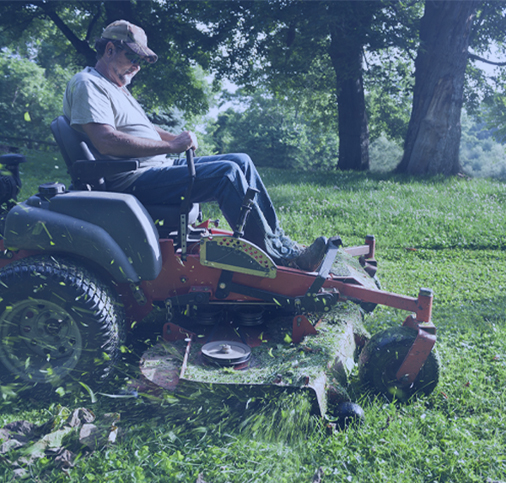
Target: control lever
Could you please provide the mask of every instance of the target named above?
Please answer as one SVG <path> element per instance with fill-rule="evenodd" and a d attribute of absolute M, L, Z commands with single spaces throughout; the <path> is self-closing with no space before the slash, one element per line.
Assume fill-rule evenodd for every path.
<path fill-rule="evenodd" d="M 241 238 L 244 234 L 244 227 L 251 210 L 254 199 L 259 190 L 252 188 L 248 188 L 242 204 L 238 223 L 233 235 L 236 238 Z"/>
<path fill-rule="evenodd" d="M 194 162 L 194 151 L 192 147 L 186 151 L 186 156 L 189 175 L 189 184 L 181 204 L 179 222 L 179 245 L 181 249 L 181 260 L 186 261 L 187 257 L 187 243 L 188 221 L 188 214 L 192 205 L 191 198 L 193 187 L 196 177 L 196 172 Z"/>

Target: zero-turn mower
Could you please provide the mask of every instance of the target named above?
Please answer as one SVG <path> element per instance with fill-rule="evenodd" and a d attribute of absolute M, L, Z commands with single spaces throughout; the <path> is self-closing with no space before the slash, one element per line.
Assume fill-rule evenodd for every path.
<path fill-rule="evenodd" d="M 17 383 L 35 390 L 53 388 L 75 379 L 92 387 L 106 378 L 116 363 L 127 328 L 142 321 L 158 305 L 166 316 L 162 340 L 143 355 L 140 366 L 145 384 L 171 391 L 189 385 L 236 384 L 274 395 L 280 392 L 306 392 L 316 413 L 322 414 L 347 400 L 342 390 L 358 355 L 359 377 L 378 392 L 404 401 L 416 393 L 429 394 L 438 382 L 439 362 L 432 349 L 437 338 L 431 320 L 432 292 L 422 288 L 415 298 L 381 291 L 376 279 L 375 237 L 367 236 L 364 245 L 345 249 L 337 236 L 328 240 L 326 255 L 317 271 L 307 272 L 277 265 L 264 251 L 241 237 L 255 193 L 252 189 L 244 200 L 241 217 L 233 232 L 220 229 L 215 222 L 198 220 L 199 207 L 189 203 L 192 182 L 181 206 L 144 206 L 132 195 L 107 191 L 103 179 L 112 174 L 138 168 L 136 159 L 115 160 L 99 159 L 89 141 L 71 128 L 64 116 L 53 120 L 52 129 L 67 164 L 73 184 L 69 190 L 60 182 L 41 185 L 38 193 L 20 203 L 14 202 L 20 186 L 19 165 L 25 157 L 13 153 L 1 156 L 0 198 L 3 208 L 0 248 L 0 384 Z M 382 331 L 369 339 L 362 325 L 362 312 L 372 310 L 378 303 L 409 312 L 402 325 Z M 196 176 L 191 154 L 187 152 L 190 180 Z"/>

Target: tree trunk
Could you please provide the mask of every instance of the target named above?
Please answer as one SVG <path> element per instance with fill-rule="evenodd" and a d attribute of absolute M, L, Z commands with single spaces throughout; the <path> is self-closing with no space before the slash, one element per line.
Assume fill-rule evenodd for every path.
<path fill-rule="evenodd" d="M 369 136 L 368 125 L 365 107 L 365 99 L 361 71 L 357 79 L 347 79 L 342 83 L 338 98 L 339 151 L 339 155 L 338 168 L 342 170 L 369 170 Z"/>
<path fill-rule="evenodd" d="M 332 12 L 338 20 L 334 20 L 330 25 L 331 39 L 329 53 L 336 76 L 338 109 L 339 139 L 339 155 L 338 168 L 345 170 L 369 170 L 369 136 L 362 76 L 362 51 L 365 40 L 365 31 L 369 26 L 372 15 L 377 6 L 377 2 L 357 2 L 361 5 L 351 2 L 338 2 L 337 10 Z"/>
<path fill-rule="evenodd" d="M 473 16 L 478 2 L 476 0 L 462 1 L 447 0 L 443 1 L 426 0 L 425 9 L 420 28 L 420 44 L 415 65 L 415 81 L 413 106 L 404 148 L 404 155 L 396 171 L 416 175 L 437 174 L 454 175 L 460 171 L 459 150 L 461 131 L 460 119 L 463 97 L 464 79 L 468 53 L 468 45 Z"/>

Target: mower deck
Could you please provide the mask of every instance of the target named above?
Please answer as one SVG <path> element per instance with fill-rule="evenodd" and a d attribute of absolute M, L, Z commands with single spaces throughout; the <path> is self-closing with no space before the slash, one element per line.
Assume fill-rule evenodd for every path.
<path fill-rule="evenodd" d="M 143 355 L 140 365 L 143 376 L 158 387 L 171 391 L 193 388 L 209 388 L 213 385 L 234 385 L 247 391 L 248 396 L 275 396 L 281 393 L 304 392 L 311 403 L 313 413 L 321 415 L 326 414 L 328 406 L 347 400 L 345 389 L 349 375 L 355 364 L 354 357 L 358 344 L 365 342 L 366 332 L 362 325 L 360 309 L 353 303 L 340 304 L 316 323 L 314 335 L 306 336 L 300 345 L 291 343 L 292 325 L 292 316 L 279 316 L 271 318 L 257 326 L 241 326 L 232 321 L 233 313 L 224 315 L 215 325 L 200 325 L 197 320 L 186 318 L 177 325 L 173 323 L 167 324 L 164 331 L 164 341 L 151 348 Z M 230 345 L 234 351 L 234 344 L 241 348 L 247 346 L 252 350 L 249 360 L 242 362 L 240 352 L 228 361 L 210 357 L 205 347 Z"/>

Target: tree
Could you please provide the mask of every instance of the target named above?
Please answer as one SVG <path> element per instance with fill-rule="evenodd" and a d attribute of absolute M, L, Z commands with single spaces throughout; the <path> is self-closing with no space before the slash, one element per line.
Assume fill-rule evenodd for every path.
<path fill-rule="evenodd" d="M 45 74 L 45 70 L 29 60 L 14 56 L 8 52 L 0 52 L 0 76 L 1 80 L 0 99 L 0 139 L 13 145 L 22 143 L 31 147 L 38 143 L 46 144 L 53 142 L 50 132 L 49 123 L 61 112 L 61 102 L 66 82 L 70 77 L 63 69 L 57 70 L 61 83 L 49 82 Z"/>
<path fill-rule="evenodd" d="M 338 167 L 342 169 L 369 170 L 369 137 L 367 116 L 366 116 L 362 69 L 363 50 L 374 13 L 378 8 L 378 2 L 337 2 L 329 5 L 333 14 L 329 26 L 331 40 L 329 47 L 329 53 L 336 76 L 340 142 L 339 147 L 339 160 Z"/>
<path fill-rule="evenodd" d="M 406 60 L 404 55 L 397 55 L 392 52 L 387 52 L 374 58 L 375 63 L 369 66 L 364 77 L 364 84 L 366 92 L 366 108 L 368 116 L 370 140 L 371 143 L 384 135 L 401 147 L 405 138 L 410 116 L 412 101 L 412 62 Z"/>
<path fill-rule="evenodd" d="M 53 1 L 22 0 L 0 2 L 0 35 L 4 42 L 48 69 L 54 61 L 61 62 L 62 66 L 76 71 L 81 67 L 95 64 L 94 40 L 100 36 L 103 28 L 111 22 L 122 18 L 144 27 L 148 34 L 150 47 L 159 54 L 161 60 L 136 76 L 132 85 L 134 93 L 147 109 L 172 106 L 198 113 L 206 112 L 209 107 L 209 94 L 206 81 L 196 74 L 195 66 L 200 65 L 205 68 L 208 63 L 208 55 L 202 45 L 211 50 L 215 46 L 198 28 L 195 22 L 190 22 L 183 6 L 176 2 L 93 1 L 65 2 Z"/>
<path fill-rule="evenodd" d="M 362 75 L 362 58 L 364 46 L 369 44 L 369 36 L 374 17 L 383 7 L 383 2 L 368 1 L 360 2 L 347 2 L 286 0 L 282 2 L 275 1 L 259 2 L 208 2 L 201 10 L 201 21 L 205 23 L 210 34 L 220 39 L 221 47 L 212 64 L 217 70 L 219 75 L 229 75 L 239 84 L 254 89 L 261 85 L 267 86 L 278 96 L 283 97 L 290 93 L 300 109 L 315 110 L 314 98 L 319 97 L 318 107 L 332 112 L 334 117 L 338 117 L 339 143 L 339 168 L 344 169 L 364 170 L 369 168 L 368 151 L 368 131 Z M 228 22 L 223 22 L 221 16 L 226 4 Z"/>
<path fill-rule="evenodd" d="M 134 94 L 153 115 L 166 116 L 172 107 L 196 114 L 208 111 L 210 94 L 204 73 L 209 67 L 220 77 L 228 76 L 251 92 L 267 87 L 279 103 L 290 102 L 315 130 L 331 126 L 339 133 L 339 167 L 343 169 L 368 169 L 369 134 L 374 140 L 384 132 L 397 142 L 406 132 L 407 103 L 411 94 L 410 51 L 418 47 L 412 110 L 405 141 L 405 154 L 397 170 L 414 174 L 440 172 L 450 174 L 458 171 L 459 116 L 463 99 L 478 106 L 482 99 L 493 101 L 492 89 L 479 95 L 470 87 L 465 90 L 464 73 L 467 64 L 469 86 L 485 86 L 477 69 L 471 69 L 467 59 L 478 59 L 477 54 L 466 54 L 469 43 L 476 53 L 483 52 L 492 41 L 502 38 L 506 22 L 501 1 L 427 1 L 422 15 L 422 2 L 376 1 L 304 1 L 298 0 L 234 1 L 87 1 L 61 2 L 41 0 L 0 2 L 0 42 L 44 68 L 46 79 L 57 82 L 57 68 L 63 66 L 68 73 L 94 61 L 90 45 L 108 23 L 122 17 L 147 29 L 150 45 L 160 56 L 160 62 L 137 74 L 132 87 Z M 363 61 L 377 55 L 379 61 L 365 72 Z M 471 36 L 472 14 L 478 5 L 478 20 Z M 386 63 L 381 54 L 387 51 L 399 61 Z M 491 115 L 501 111 L 490 108 Z M 366 103 L 364 84 L 369 95 Z M 370 128 L 366 110 L 373 124 Z M 394 74 L 388 71 L 392 64 Z"/>
<path fill-rule="evenodd" d="M 420 27 L 420 44 L 415 64 L 415 83 L 413 97 L 413 106 L 404 147 L 404 155 L 396 171 L 417 175 L 442 173 L 448 175 L 456 174 L 460 171 L 459 156 L 459 148 L 461 132 L 460 119 L 463 97 L 466 67 L 468 58 L 468 48 L 473 18 L 478 2 L 474 0 L 462 1 L 437 1 L 427 0 L 425 6 L 425 10 Z"/>
<path fill-rule="evenodd" d="M 506 24 L 506 6 L 505 2 L 489 1 L 483 1 L 478 9 L 470 42 L 470 47 L 472 51 L 469 55 L 470 62 L 468 66 L 468 81 L 465 92 L 466 108 L 469 113 L 476 115 L 485 121 L 493 136 L 500 142 L 504 142 L 506 138 L 506 116 L 505 112 L 506 100 L 506 47 L 503 41 Z M 493 46 L 494 59 L 490 61 L 490 45 Z M 487 65 L 488 69 L 478 69 Z"/>
<path fill-rule="evenodd" d="M 252 96 L 246 96 L 239 92 L 233 98 L 240 102 L 241 110 L 229 109 L 220 115 L 212 131 L 212 141 L 220 153 L 231 152 L 247 152 L 258 166 L 262 166 L 297 169 L 326 169 L 335 167 L 338 139 L 332 126 L 320 125 L 319 129 L 314 129 L 316 120 L 305 113 L 300 112 L 293 103 L 279 100 L 263 90 L 257 90 Z"/>

